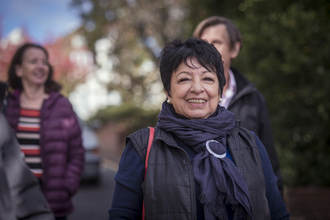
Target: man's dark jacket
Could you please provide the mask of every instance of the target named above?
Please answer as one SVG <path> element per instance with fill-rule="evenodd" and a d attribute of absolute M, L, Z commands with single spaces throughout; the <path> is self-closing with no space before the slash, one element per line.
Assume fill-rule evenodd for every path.
<path fill-rule="evenodd" d="M 280 168 L 274 144 L 266 102 L 264 97 L 248 79 L 244 76 L 237 70 L 233 68 L 231 68 L 235 78 L 236 84 L 236 93 L 235 95 L 229 104 L 228 109 L 234 113 L 236 118 L 241 121 L 241 126 L 246 128 L 254 132 L 260 139 L 264 145 L 266 149 L 270 159 L 274 172 L 278 179 L 277 185 L 283 198 L 283 182 L 280 170 Z"/>

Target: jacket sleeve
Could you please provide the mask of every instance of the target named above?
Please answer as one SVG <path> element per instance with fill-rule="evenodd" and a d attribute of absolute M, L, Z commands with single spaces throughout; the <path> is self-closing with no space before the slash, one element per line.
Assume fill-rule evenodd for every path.
<path fill-rule="evenodd" d="M 278 187 L 282 197 L 283 199 L 283 181 L 281 173 L 278 159 L 276 150 L 274 144 L 273 136 L 272 134 L 269 116 L 267 107 L 266 102 L 263 96 L 260 94 L 259 100 L 260 98 L 259 107 L 259 128 L 257 134 L 263 144 L 264 145 L 269 156 L 270 161 L 274 172 L 278 179 L 277 184 Z"/>
<path fill-rule="evenodd" d="M 47 202 L 40 188 L 37 180 L 22 159 L 22 155 L 20 151 L 18 142 L 15 137 L 15 136 L 2 113 L 0 116 L 0 150 L 1 148 L 0 171 L 1 181 L 0 188 L 0 198 L 7 197 L 5 210 L 1 209 L 4 203 L 0 203 L 0 219 L 5 219 L 50 220 L 54 219 Z M 7 213 L 9 209 L 11 213 Z M 2 216 L 6 214 L 6 217 Z"/>
<path fill-rule="evenodd" d="M 76 193 L 79 187 L 81 176 L 84 166 L 84 153 L 85 151 L 82 145 L 82 134 L 80 126 L 77 117 L 72 108 L 70 103 L 70 112 L 71 112 L 69 117 L 65 119 L 67 123 L 64 123 L 66 127 L 66 131 L 68 134 L 68 144 L 67 167 L 65 177 L 65 184 L 68 191 L 71 196 Z"/>
<path fill-rule="evenodd" d="M 289 214 L 286 208 L 286 204 L 284 203 L 279 191 L 279 190 L 276 184 L 277 180 L 276 176 L 275 176 L 268 156 L 264 146 L 263 145 L 259 138 L 255 134 L 255 138 L 257 146 L 259 151 L 266 183 L 266 195 L 268 202 L 272 220 L 288 220 L 289 218 Z"/>
<path fill-rule="evenodd" d="M 115 179 L 116 183 L 111 207 L 109 211 L 109 220 L 130 219 L 141 219 L 143 199 L 142 184 L 144 180 L 144 163 L 140 157 L 138 153 L 134 147 L 131 141 L 128 141 L 123 153 L 119 164 L 119 168 L 116 174 Z"/>

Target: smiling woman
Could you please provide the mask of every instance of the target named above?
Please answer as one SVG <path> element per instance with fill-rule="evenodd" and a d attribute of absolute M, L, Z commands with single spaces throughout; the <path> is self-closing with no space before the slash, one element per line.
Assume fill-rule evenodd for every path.
<path fill-rule="evenodd" d="M 6 117 L 18 140 L 26 163 L 32 172 L 38 179 L 43 192 L 56 218 L 65 219 L 65 217 L 73 211 L 73 206 L 71 202 L 71 198 L 78 189 L 84 162 L 84 149 L 82 145 L 81 130 L 75 114 L 69 101 L 59 93 L 61 86 L 52 79 L 53 74 L 53 70 L 51 66 L 48 62 L 48 53 L 42 46 L 29 43 L 26 43 L 17 50 L 11 62 L 8 73 L 8 80 L 10 88 L 14 91 L 8 95 L 8 102 L 6 110 Z"/>
<path fill-rule="evenodd" d="M 220 54 L 210 48 L 205 48 L 201 45 L 191 41 L 189 46 L 176 55 L 171 52 L 176 45 L 180 45 L 180 41 L 174 41 L 172 45 L 168 45 L 162 53 L 160 65 L 160 70 L 165 92 L 169 103 L 173 105 L 176 113 L 191 119 L 204 119 L 210 117 L 216 110 L 220 101 L 225 80 L 223 71 L 223 67 Z M 196 47 L 196 51 L 188 47 Z M 207 45 L 212 48 L 214 47 L 208 44 Z"/>
<path fill-rule="evenodd" d="M 160 73 L 167 99 L 162 105 L 162 109 L 158 116 L 159 120 L 155 129 L 144 128 L 128 136 L 127 141 L 115 179 L 116 183 L 109 219 L 140 219 L 144 217 L 148 219 L 195 219 L 199 220 L 210 219 L 288 219 L 289 214 L 278 190 L 276 183 L 277 179 L 272 170 L 270 162 L 265 149 L 259 138 L 250 131 L 241 127 L 239 122 L 235 122 L 233 113 L 218 105 L 225 83 L 224 71 L 221 56 L 213 45 L 199 39 L 189 39 L 184 42 L 177 40 L 172 41 L 165 46 L 160 57 Z"/>
<path fill-rule="evenodd" d="M 45 84 L 48 77 L 50 68 L 48 62 L 48 58 L 46 54 L 42 49 L 34 47 L 29 47 L 31 48 L 27 48 L 23 54 L 22 61 L 21 65 L 16 65 L 16 76 L 21 79 L 22 87 L 26 89 L 36 87 L 41 87 L 41 91 L 45 91 Z M 26 103 L 21 103 L 22 105 L 29 106 L 34 104 L 27 95 L 27 91 L 22 93 L 22 95 L 27 96 L 21 101 L 26 101 Z M 42 100 L 44 99 L 33 99 L 41 101 L 35 105 L 39 108 L 41 108 Z M 48 96 L 44 93 L 40 93 L 41 96 L 44 96 L 45 99 Z"/>
<path fill-rule="evenodd" d="M 167 96 L 169 101 L 173 106 L 176 112 L 177 113 L 191 119 L 201 119 L 210 117 L 215 111 L 219 103 L 221 96 L 219 86 L 219 82 L 216 73 L 211 72 L 201 65 L 198 62 L 196 58 L 188 59 L 188 64 L 182 63 L 178 68 L 173 74 L 171 80 L 171 96 L 166 90 L 165 92 Z"/>

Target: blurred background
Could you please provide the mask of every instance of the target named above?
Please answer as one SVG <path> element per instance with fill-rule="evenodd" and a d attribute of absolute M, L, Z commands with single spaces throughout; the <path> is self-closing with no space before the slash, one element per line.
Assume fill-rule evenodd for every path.
<path fill-rule="evenodd" d="M 102 211 L 102 218 L 107 218 L 107 211 L 111 204 L 113 187 L 113 179 L 127 135 L 145 126 L 154 126 L 163 100 L 165 99 L 158 71 L 158 55 L 165 43 L 175 38 L 186 39 L 191 36 L 194 29 L 201 20 L 212 15 L 225 16 L 232 20 L 240 30 L 243 38 L 243 48 L 232 65 L 243 72 L 266 97 L 275 141 L 285 186 L 285 201 L 291 214 L 291 219 L 301 220 L 310 219 L 330 219 L 330 98 L 330 2 L 326 0 L 182 0 L 38 0 L 11 0 L 0 2 L 0 81 L 7 80 L 7 69 L 14 52 L 23 42 L 30 41 L 44 45 L 50 53 L 50 61 L 55 70 L 55 79 L 63 85 L 62 93 L 68 97 L 83 124 L 95 133 L 97 139 L 91 152 L 102 157 L 95 159 L 101 161 L 100 172 L 101 178 L 92 178 L 95 185 L 82 187 L 76 196 L 76 212 L 68 219 L 101 219 L 94 215 Z"/>

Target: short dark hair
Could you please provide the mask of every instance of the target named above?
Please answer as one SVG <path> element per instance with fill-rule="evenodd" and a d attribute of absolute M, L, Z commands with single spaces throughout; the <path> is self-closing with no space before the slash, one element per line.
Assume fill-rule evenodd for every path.
<path fill-rule="evenodd" d="M 36 48 L 41 49 L 45 54 L 48 62 L 48 60 L 49 56 L 47 50 L 43 47 L 39 45 L 31 43 L 25 43 L 19 48 L 17 50 L 14 55 L 9 67 L 8 74 L 8 82 L 9 86 L 13 89 L 23 89 L 21 78 L 16 75 L 16 66 L 22 64 L 24 52 L 29 48 Z M 47 79 L 45 83 L 45 92 L 48 93 L 51 91 L 60 91 L 62 87 L 61 85 L 52 79 L 53 75 L 53 70 L 52 66 L 48 63 L 49 67 L 49 74 Z"/>
<path fill-rule="evenodd" d="M 190 38 L 184 42 L 180 40 L 176 39 L 171 42 L 167 43 L 163 49 L 160 56 L 160 73 L 162 81 L 164 88 L 170 96 L 171 83 L 171 79 L 172 75 L 183 62 L 188 66 L 188 59 L 196 58 L 200 64 L 209 71 L 215 73 L 218 79 L 219 83 L 219 89 L 222 95 L 224 85 L 226 82 L 224 74 L 223 62 L 220 54 L 214 46 L 210 44 L 203 40 L 195 38 Z"/>
<path fill-rule="evenodd" d="M 238 42 L 240 43 L 240 49 L 241 49 L 243 44 L 241 35 L 239 29 L 234 25 L 230 19 L 224 17 L 218 16 L 213 16 L 208 18 L 207 18 L 200 22 L 195 29 L 193 33 L 193 36 L 197 38 L 201 38 L 202 35 L 204 30 L 209 27 L 218 25 L 222 24 L 225 25 L 228 33 L 230 44 L 230 48 L 233 49 L 235 48 L 235 43 Z"/>

